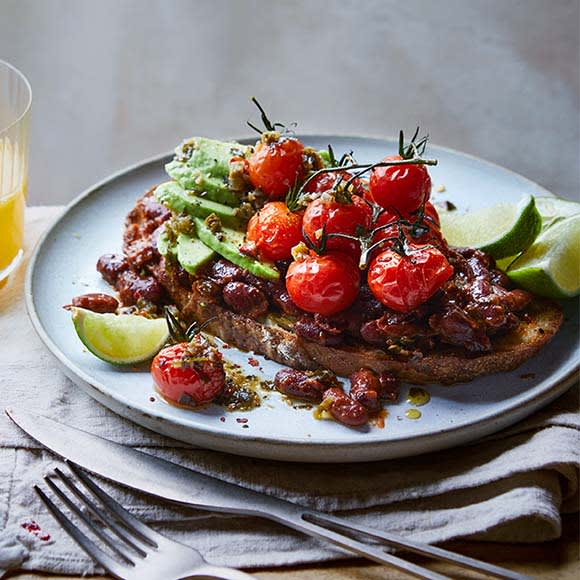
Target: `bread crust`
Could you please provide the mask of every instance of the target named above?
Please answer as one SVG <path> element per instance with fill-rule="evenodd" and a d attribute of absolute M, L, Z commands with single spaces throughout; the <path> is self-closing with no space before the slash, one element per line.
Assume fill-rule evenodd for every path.
<path fill-rule="evenodd" d="M 267 321 L 258 321 L 233 312 L 216 303 L 212 302 L 196 291 L 195 283 L 191 290 L 180 285 L 176 276 L 158 271 L 156 276 L 162 281 L 186 319 L 207 322 L 206 331 L 243 350 L 253 351 L 285 365 L 299 369 L 313 370 L 323 367 L 341 376 L 347 376 L 363 367 L 369 368 L 377 372 L 390 371 L 402 381 L 418 384 L 433 383 L 450 384 L 470 381 L 482 375 L 512 370 L 533 356 L 552 339 L 562 325 L 563 315 L 560 305 L 550 300 L 535 298 L 526 309 L 524 318 L 514 330 L 493 340 L 493 352 L 473 355 L 460 348 L 451 347 L 405 358 L 398 357 L 366 344 L 354 345 L 328 346 L 306 340 L 292 332 Z"/>

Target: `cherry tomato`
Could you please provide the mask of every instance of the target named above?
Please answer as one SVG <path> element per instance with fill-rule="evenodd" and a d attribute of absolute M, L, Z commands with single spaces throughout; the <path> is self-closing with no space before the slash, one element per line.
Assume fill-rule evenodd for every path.
<path fill-rule="evenodd" d="M 446 244 L 439 228 L 427 215 L 427 207 L 422 223 L 409 226 L 405 225 L 401 225 L 402 232 L 407 241 L 419 245 L 424 245 L 431 244 L 445 249 Z M 376 232 L 373 237 L 373 242 L 394 237 L 399 237 L 400 233 L 399 225 L 395 222 L 400 221 L 399 217 L 385 210 L 376 221 L 373 225 L 373 229 L 385 226 L 384 228 Z M 381 248 L 382 249 L 389 247 L 389 243 L 385 243 Z M 413 224 L 413 217 L 408 219 Z"/>
<path fill-rule="evenodd" d="M 302 259 L 293 262 L 288 269 L 286 276 L 286 284 L 287 290 L 293 302 L 304 311 L 328 316 L 344 310 L 352 304 L 357 296 L 360 282 L 360 272 L 355 261 L 349 255 L 337 252 L 324 255 L 311 254 Z"/>
<path fill-rule="evenodd" d="M 453 273 L 453 269 L 442 252 L 432 247 L 422 247 L 414 246 L 408 255 L 403 256 L 390 249 L 381 252 L 372 262 L 368 271 L 368 284 L 374 296 L 387 307 L 400 312 L 410 312 L 428 300 L 443 284 Z"/>
<path fill-rule="evenodd" d="M 426 201 L 424 208 L 424 216 L 431 219 L 434 224 L 440 229 L 440 220 L 439 215 L 435 207 L 430 201 Z"/>
<path fill-rule="evenodd" d="M 352 203 L 347 204 L 334 201 L 325 201 L 318 199 L 311 202 L 306 209 L 303 220 L 303 229 L 305 234 L 312 242 L 317 243 L 323 230 L 326 234 L 339 233 L 351 235 L 356 235 L 359 225 L 365 230 L 371 226 L 372 211 L 360 196 L 352 195 Z M 328 237 L 325 249 L 341 251 L 357 257 L 360 252 L 360 246 L 356 241 L 343 238 Z"/>
<path fill-rule="evenodd" d="M 222 392 L 225 382 L 225 376 L 221 353 L 211 346 L 203 336 L 198 334 L 189 342 L 179 343 L 162 349 L 153 360 L 151 370 L 152 376 L 158 390 L 163 397 L 171 403 L 193 407 L 207 403 L 211 401 Z"/>
<path fill-rule="evenodd" d="M 338 171 L 336 172 L 332 172 L 322 173 L 310 181 L 305 187 L 304 191 L 310 193 L 321 193 L 332 190 L 337 180 L 342 179 L 342 183 L 346 183 L 352 176 L 348 171 Z M 368 191 L 368 185 L 366 181 L 360 178 L 356 178 L 352 183 L 353 189 L 352 193 L 362 196 Z"/>
<path fill-rule="evenodd" d="M 282 140 L 269 143 L 261 142 L 257 145 L 254 153 L 248 160 L 247 165 L 249 177 L 253 186 L 260 189 L 271 199 L 279 199 L 286 195 L 290 189 L 302 176 L 302 169 L 304 146 L 300 141 L 292 138 L 283 138 Z"/>
<path fill-rule="evenodd" d="M 428 200 L 431 192 L 431 180 L 425 165 L 403 164 L 404 165 L 374 168 L 371 172 L 368 198 L 382 207 L 398 212 L 403 216 L 407 216 L 418 209 L 424 202 Z M 385 157 L 384 161 L 401 160 L 400 156 Z"/>
<path fill-rule="evenodd" d="M 291 249 L 302 240 L 302 213 L 293 213 L 289 211 L 285 203 L 281 201 L 267 203 L 261 210 L 252 216 L 247 227 L 246 242 L 254 248 L 260 259 L 273 261 L 290 259 L 291 255 Z"/>

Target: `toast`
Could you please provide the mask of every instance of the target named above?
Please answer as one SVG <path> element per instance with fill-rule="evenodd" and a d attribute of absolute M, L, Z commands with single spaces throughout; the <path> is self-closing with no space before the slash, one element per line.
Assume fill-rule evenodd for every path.
<path fill-rule="evenodd" d="M 561 308 L 554 302 L 544 299 L 535 298 L 527 308 L 525 317 L 515 329 L 493 341 L 493 352 L 473 355 L 460 348 L 450 347 L 407 358 L 398 357 L 366 344 L 327 346 L 301 338 L 296 334 L 269 321 L 259 321 L 233 312 L 218 304 L 206 301 L 194 284 L 192 290 L 180 283 L 178 277 L 170 272 L 161 272 L 163 265 L 159 264 L 153 269 L 186 320 L 207 321 L 206 331 L 222 340 L 243 350 L 253 351 L 292 368 L 307 370 L 314 370 L 322 367 L 342 376 L 348 376 L 363 367 L 379 372 L 388 371 L 403 381 L 418 384 L 433 383 L 450 384 L 470 381 L 481 375 L 512 370 L 536 354 L 558 331 L 563 319 Z"/>
<path fill-rule="evenodd" d="M 283 327 L 276 322 L 276 317 L 268 314 L 256 318 L 237 313 L 203 291 L 203 277 L 191 277 L 178 267 L 161 258 L 156 249 L 159 228 L 166 218 L 162 207 L 155 203 L 150 189 L 139 201 L 127 217 L 124 239 L 124 251 L 128 261 L 148 271 L 150 276 L 165 290 L 171 303 L 175 304 L 186 321 L 204 323 L 207 332 L 238 348 L 263 355 L 284 365 L 301 370 L 327 369 L 341 376 L 348 376 L 363 367 L 379 372 L 387 371 L 404 381 L 417 384 L 432 383 L 450 384 L 470 381 L 481 375 L 512 370 L 534 355 L 554 337 L 563 322 L 563 311 L 555 301 L 534 297 L 519 316 L 517 326 L 492 338 L 492 348 L 490 352 L 474 354 L 460 347 L 439 344 L 435 349 L 394 354 L 360 340 L 352 339 L 346 344 L 331 346 L 308 340 L 295 333 L 287 325 Z"/>

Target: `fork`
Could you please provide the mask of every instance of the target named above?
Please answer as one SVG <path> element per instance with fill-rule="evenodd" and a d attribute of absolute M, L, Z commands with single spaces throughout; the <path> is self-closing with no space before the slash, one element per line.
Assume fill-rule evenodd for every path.
<path fill-rule="evenodd" d="M 115 558 L 105 552 L 78 527 L 46 494 L 41 488 L 35 485 L 34 490 L 55 518 L 76 543 L 96 562 L 112 575 L 123 580 L 134 580 L 146 578 L 150 580 L 175 580 L 201 577 L 228 580 L 249 580 L 256 578 L 238 570 L 208 564 L 199 552 L 193 548 L 163 536 L 132 515 L 77 468 L 69 463 L 71 470 L 92 494 L 92 500 L 65 474 L 57 467 L 53 473 L 84 508 L 93 515 L 92 519 L 47 475 L 44 480 L 53 493 L 114 553 Z M 100 506 L 93 500 L 98 498 Z"/>
<path fill-rule="evenodd" d="M 130 580 L 146 577 L 151 580 L 174 580 L 199 577 L 219 578 L 225 580 L 246 580 L 254 577 L 239 571 L 207 564 L 199 552 L 185 545 L 169 539 L 154 531 L 128 512 L 100 488 L 74 463 L 67 461 L 67 466 L 103 506 L 99 507 L 81 491 L 75 483 L 58 468 L 54 470 L 56 477 L 101 524 L 97 525 L 54 482 L 50 475 L 43 479 L 61 501 L 89 527 L 116 556 L 112 557 L 102 550 L 73 523 L 37 485 L 33 487 L 50 511 L 67 532 L 89 556 L 115 577 Z M 394 548 L 417 553 L 501 578 L 516 580 L 530 580 L 526 576 L 431 545 L 420 543 L 385 532 L 350 523 L 346 525 L 342 519 L 328 515 L 307 510 L 302 513 L 300 523 L 288 524 L 295 529 L 329 541 L 350 551 L 384 564 L 388 564 L 415 577 L 430 580 L 444 580 L 450 578 L 384 551 L 384 543 Z M 371 540 L 371 545 L 359 541 L 361 536 Z M 110 532 L 117 536 L 117 542 L 111 538 Z"/>

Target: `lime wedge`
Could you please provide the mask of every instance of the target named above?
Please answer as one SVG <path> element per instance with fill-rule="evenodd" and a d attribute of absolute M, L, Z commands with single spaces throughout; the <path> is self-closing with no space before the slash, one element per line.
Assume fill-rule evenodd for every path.
<path fill-rule="evenodd" d="M 515 255 L 529 247 L 540 232 L 542 219 L 535 205 L 534 197 L 526 195 L 517 203 L 502 203 L 480 210 L 468 213 L 440 212 L 442 233 L 450 245 L 458 247 L 466 246 L 480 249 L 497 259 Z"/>
<path fill-rule="evenodd" d="M 536 294 L 553 298 L 564 298 L 576 296 L 580 293 L 580 214 L 563 219 L 542 233 L 533 245 L 510 265 L 507 274 L 516 284 Z"/>
<path fill-rule="evenodd" d="M 72 308 L 72 318 L 77 333 L 80 339 L 90 352 L 99 358 L 107 362 L 119 365 L 139 363 L 151 359 L 165 344 L 169 335 L 167 323 L 164 318 L 150 319 L 136 315 L 118 315 L 110 313 L 101 314 L 80 308 Z"/>
<path fill-rule="evenodd" d="M 580 214 L 580 203 L 555 197 L 550 197 L 535 197 L 536 206 L 542 218 L 542 231 L 565 218 Z"/>

